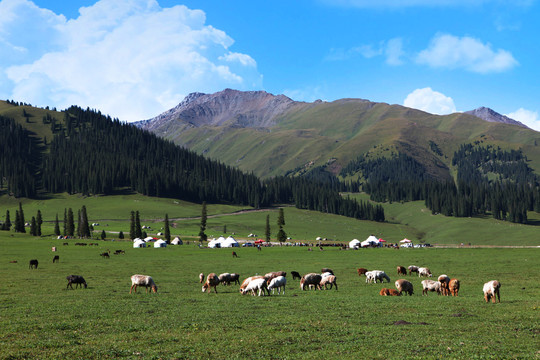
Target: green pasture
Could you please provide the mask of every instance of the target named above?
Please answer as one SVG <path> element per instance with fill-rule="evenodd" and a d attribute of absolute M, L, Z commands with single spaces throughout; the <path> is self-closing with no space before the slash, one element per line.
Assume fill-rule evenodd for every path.
<path fill-rule="evenodd" d="M 0 359 L 81 359 L 114 358 L 139 359 L 368 359 L 454 358 L 463 359 L 535 359 L 540 355 L 538 346 L 540 297 L 537 276 L 540 263 L 539 249 L 386 249 L 340 250 L 336 248 L 310 251 L 305 247 L 237 248 L 238 258 L 232 258 L 230 249 L 199 249 L 195 244 L 162 248 L 133 249 L 129 241 L 97 241 L 99 246 L 74 246 L 75 240 L 69 240 L 68 247 L 61 244 L 65 241 L 46 238 L 38 239 L 16 234 L 12 237 L 0 235 L 0 273 L 4 274 L 0 288 Z M 218 293 L 202 293 L 197 274 L 236 272 L 242 277 L 279 270 L 287 271 L 288 282 L 285 295 L 263 297 L 241 296 L 237 286 L 218 286 Z M 411 280 L 416 290 L 414 296 L 384 297 L 377 295 L 382 287 L 394 287 L 397 265 L 412 265 L 429 266 L 436 276 L 443 273 L 461 280 L 460 297 L 422 296 L 420 280 L 417 276 L 400 276 Z M 319 272 L 322 267 L 332 267 L 338 279 L 339 290 L 300 291 L 298 280 L 293 280 L 289 271 Z M 158 294 L 146 294 L 142 288 L 135 294 L 129 294 L 130 276 L 137 273 L 151 275 L 158 286 Z M 393 280 L 388 284 L 368 284 L 355 272 L 357 267 L 385 270 Z M 501 304 L 483 303 L 482 284 L 493 279 L 501 281 Z M 66 276 L 71 274 L 83 275 L 88 283 L 88 289 L 66 290 Z M 104 259 L 98 255 L 107 250 L 125 249 L 127 254 Z M 29 259 L 39 259 L 38 270 L 28 269 Z M 52 264 L 53 255 L 59 255 L 60 263 Z M 50 252 L 53 245 L 58 251 Z"/>

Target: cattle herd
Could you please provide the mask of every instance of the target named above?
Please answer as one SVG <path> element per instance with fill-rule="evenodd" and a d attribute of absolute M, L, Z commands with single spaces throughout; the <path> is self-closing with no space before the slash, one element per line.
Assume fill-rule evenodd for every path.
<path fill-rule="evenodd" d="M 233 284 L 240 285 L 239 292 L 243 295 L 249 293 L 260 296 L 274 294 L 277 289 L 277 294 L 285 294 L 285 288 L 287 283 L 286 272 L 281 271 L 267 273 L 263 276 L 256 275 L 248 277 L 240 284 L 240 275 L 236 273 L 223 273 L 219 275 L 212 273 L 208 274 L 205 282 L 203 273 L 199 273 L 199 282 L 204 283 L 201 291 L 211 293 L 212 287 L 217 294 L 217 285 L 229 286 Z M 290 271 L 294 280 L 300 279 L 300 290 L 307 290 L 338 289 L 337 279 L 333 271 L 328 268 L 323 268 L 320 273 L 309 273 L 302 276 L 296 271 Z M 430 292 L 435 292 L 439 295 L 450 296 L 458 296 L 461 281 L 443 274 L 435 280 L 427 279 L 421 281 L 422 289 L 422 295 L 426 295 Z M 378 293 L 382 296 L 400 296 L 404 293 L 410 296 L 414 295 L 414 287 L 411 281 L 404 279 L 399 279 L 394 282 L 396 289 L 384 288 Z M 367 284 L 382 282 L 390 283 L 390 277 L 382 270 L 369 270 L 365 268 L 357 268 L 358 276 L 365 276 Z M 129 293 L 136 292 L 138 286 L 145 286 L 147 294 L 149 287 L 155 294 L 158 288 L 151 276 L 137 274 L 130 277 L 132 283 Z M 500 301 L 500 282 L 495 279 L 484 284 L 483 289 L 485 303 Z M 433 274 L 429 268 L 412 265 L 407 268 L 397 265 L 397 276 L 416 273 L 420 277 L 432 278 Z M 72 283 L 87 289 L 87 283 L 81 275 L 70 275 L 66 277 L 68 282 L 67 287 L 73 289 Z M 29 269 L 38 269 L 38 259 L 32 259 L 29 263 Z M 108 258 L 110 251 L 99 254 Z M 53 263 L 60 261 L 57 254 L 53 259 Z M 117 250 L 115 254 L 125 253 L 121 250 Z"/>

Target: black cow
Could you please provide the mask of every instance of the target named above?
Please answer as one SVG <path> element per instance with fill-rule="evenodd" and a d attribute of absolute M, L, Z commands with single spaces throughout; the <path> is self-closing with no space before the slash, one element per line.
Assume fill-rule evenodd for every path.
<path fill-rule="evenodd" d="M 85 280 L 82 276 L 76 275 L 70 275 L 65 278 L 69 281 L 66 288 L 72 287 L 70 288 L 73 289 L 72 284 L 75 283 L 76 285 L 75 289 L 76 288 L 81 285 L 81 289 L 84 284 L 84 288 L 87 288 L 87 284 Z"/>
<path fill-rule="evenodd" d="M 38 261 L 37 259 L 33 259 L 31 260 L 30 260 L 29 264 L 29 268 L 32 269 L 37 269 L 38 267 Z"/>

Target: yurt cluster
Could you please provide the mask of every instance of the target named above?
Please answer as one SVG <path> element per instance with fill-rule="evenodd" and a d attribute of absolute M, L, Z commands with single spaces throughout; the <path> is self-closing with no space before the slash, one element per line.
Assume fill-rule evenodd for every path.
<path fill-rule="evenodd" d="M 161 239 L 148 236 L 150 237 L 143 238 L 145 239 L 137 238 L 133 239 L 133 248 L 142 248 L 151 247 L 153 243 L 153 248 L 158 248 L 167 247 L 167 242 Z M 179 237 L 175 237 L 170 243 L 170 245 L 183 245 L 183 242 Z"/>

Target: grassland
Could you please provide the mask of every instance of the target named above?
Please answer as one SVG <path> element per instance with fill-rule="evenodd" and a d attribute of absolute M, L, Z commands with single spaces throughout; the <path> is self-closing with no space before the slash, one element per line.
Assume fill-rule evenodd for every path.
<path fill-rule="evenodd" d="M 537 282 L 540 257 L 537 249 L 384 249 L 307 251 L 306 247 L 284 247 L 264 248 L 261 252 L 251 248 L 236 248 L 239 257 L 232 259 L 229 249 L 200 249 L 193 244 L 159 249 L 132 249 L 130 242 L 99 242 L 100 246 L 62 246 L 63 240 L 36 239 L 17 234 L 10 236 L 0 235 L 0 270 L 4 279 L 0 285 L 0 359 L 86 359 L 109 358 L 144 359 L 267 359 L 355 359 L 362 358 L 385 359 L 436 358 L 480 359 L 538 359 L 540 292 Z M 318 272 L 323 267 L 331 267 L 337 275 L 339 290 L 302 292 L 289 275 L 285 295 L 265 297 L 240 296 L 238 286 L 218 287 L 218 294 L 202 294 L 198 278 L 199 272 L 239 272 L 242 278 L 277 270 L 306 272 Z M 410 277 L 416 292 L 412 297 L 382 297 L 377 294 L 382 287 L 393 287 L 396 265 L 428 265 L 437 276 L 443 272 L 462 281 L 459 297 L 421 296 L 420 278 Z M 152 275 L 159 288 L 158 294 L 129 294 L 130 276 L 135 273 Z M 393 283 L 369 285 L 354 270 L 359 267 L 386 270 Z M 482 297 L 482 283 L 496 278 L 502 283 L 500 304 L 484 304 Z M 66 290 L 66 275 L 82 274 L 88 282 L 88 289 Z M 110 259 L 100 258 L 99 252 L 106 250 L 126 249 L 126 255 L 111 255 Z M 40 261 L 39 270 L 28 270 L 28 260 L 34 258 Z M 52 264 L 53 254 L 60 255 L 60 263 Z M 57 246 L 59 251 L 52 254 L 50 246 Z"/>

